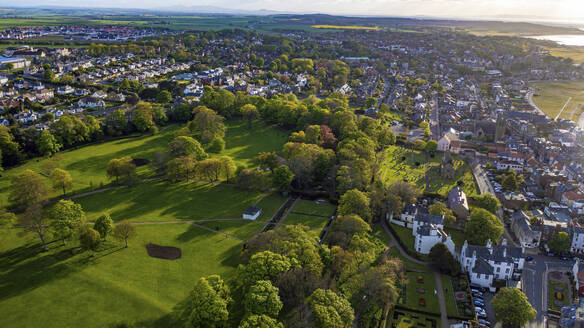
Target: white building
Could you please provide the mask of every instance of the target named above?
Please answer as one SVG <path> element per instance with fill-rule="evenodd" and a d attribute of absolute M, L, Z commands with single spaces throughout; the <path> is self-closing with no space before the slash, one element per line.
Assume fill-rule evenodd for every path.
<path fill-rule="evenodd" d="M 584 227 L 579 225 L 575 225 L 573 228 L 573 234 L 571 248 L 571 252 L 575 254 L 583 254 L 584 252 Z"/>
<path fill-rule="evenodd" d="M 443 230 L 444 220 L 444 215 L 435 215 L 417 212 L 413 221 L 412 229 L 412 233 L 415 238 L 414 248 L 418 252 L 424 254 L 428 254 L 433 246 L 439 243 L 444 243 L 451 253 L 456 257 L 455 246 L 450 236 Z"/>
<path fill-rule="evenodd" d="M 251 206 L 243 213 L 242 218 L 248 220 L 255 220 L 261 215 L 262 211 L 263 210 L 259 207 L 255 206 Z"/>
<path fill-rule="evenodd" d="M 474 285 L 487 288 L 492 288 L 494 279 L 505 280 L 512 280 L 519 271 L 523 269 L 524 261 L 524 248 L 508 246 L 505 239 L 500 245 L 492 245 L 489 239 L 486 246 L 478 246 L 470 245 L 465 241 L 460 254 L 459 260 L 464 271 L 469 273 L 471 284 Z"/>

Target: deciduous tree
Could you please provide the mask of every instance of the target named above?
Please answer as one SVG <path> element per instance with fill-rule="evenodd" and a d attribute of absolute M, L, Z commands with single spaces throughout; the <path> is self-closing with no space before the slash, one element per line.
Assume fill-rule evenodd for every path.
<path fill-rule="evenodd" d="M 354 312 L 349 302 L 345 299 L 341 297 L 331 290 L 317 289 L 307 300 L 311 307 L 314 324 L 319 327 L 326 328 L 347 328 L 351 327 L 354 319 Z"/>
<path fill-rule="evenodd" d="M 103 240 L 106 240 L 107 235 L 111 234 L 114 228 L 114 226 L 113 221 L 109 215 L 110 214 L 103 214 L 97 219 L 96 220 L 92 228 L 99 232 L 100 235 Z"/>
<path fill-rule="evenodd" d="M 128 240 L 134 238 L 137 234 L 135 227 L 135 226 L 130 223 L 126 221 L 121 222 L 115 226 L 113 233 L 114 238 L 120 241 L 124 241 L 125 242 L 125 246 L 127 249 L 128 245 Z"/>
<path fill-rule="evenodd" d="M 265 314 L 276 319 L 283 305 L 278 294 L 278 288 L 272 285 L 272 282 L 268 280 L 260 280 L 251 286 L 243 302 L 247 315 L 261 315 Z"/>
<path fill-rule="evenodd" d="M 28 169 L 12 177 L 11 185 L 11 189 L 9 197 L 11 203 L 17 207 L 28 207 L 34 204 L 42 202 L 46 200 L 47 194 L 46 186 L 43 178 L 37 173 Z"/>
<path fill-rule="evenodd" d="M 79 241 L 82 249 L 87 250 L 92 250 L 92 256 L 95 251 L 99 245 L 101 240 L 100 241 L 100 236 L 99 232 L 91 228 L 85 227 L 79 232 Z"/>
<path fill-rule="evenodd" d="M 569 236 L 566 232 L 562 231 L 557 231 L 552 237 L 549 241 L 548 243 L 549 247 L 552 252 L 560 254 L 567 251 L 570 248 L 571 244 L 571 240 Z"/>
<path fill-rule="evenodd" d="M 64 196 L 66 193 L 67 189 L 71 188 L 72 186 L 72 179 L 70 175 L 67 171 L 57 168 L 56 168 L 52 171 L 51 175 L 51 179 L 53 187 L 53 189 L 58 190 L 62 190 Z"/>
<path fill-rule="evenodd" d="M 368 221 L 371 220 L 370 200 L 368 196 L 364 193 L 356 189 L 353 189 L 348 191 L 340 197 L 338 211 L 339 215 L 347 215 L 354 214 Z"/>
<path fill-rule="evenodd" d="M 514 287 L 504 287 L 499 290 L 493 299 L 492 303 L 496 319 L 504 325 L 502 326 L 515 327 L 521 327 L 535 318 L 537 312 L 529 302 L 526 295 L 520 290 Z"/>
<path fill-rule="evenodd" d="M 47 211 L 47 216 L 50 222 L 51 229 L 55 238 L 63 240 L 63 245 L 66 245 L 66 240 L 71 239 L 81 226 L 82 227 L 85 223 L 85 214 L 80 204 L 75 203 L 70 200 L 60 200 Z"/>
<path fill-rule="evenodd" d="M 487 241 L 497 242 L 503 233 L 503 223 L 494 215 L 485 209 L 479 208 L 473 210 L 466 225 L 465 236 L 469 243 L 476 245 L 486 245 Z"/>
<path fill-rule="evenodd" d="M 228 307 L 230 302 L 232 301 L 229 288 L 218 275 L 212 275 L 207 277 L 203 277 L 198 280 L 193 289 L 185 301 L 178 306 L 174 316 L 178 326 L 179 325 L 190 328 L 216 328 L 225 327 L 229 316 Z"/>
<path fill-rule="evenodd" d="M 39 153 L 45 156 L 49 156 L 59 151 L 62 147 L 62 146 L 51 133 L 49 130 L 43 130 L 38 140 L 37 145 Z"/>

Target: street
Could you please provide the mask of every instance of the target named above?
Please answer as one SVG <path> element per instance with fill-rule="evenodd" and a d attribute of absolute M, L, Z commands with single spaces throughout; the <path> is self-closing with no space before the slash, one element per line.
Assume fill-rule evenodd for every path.
<path fill-rule="evenodd" d="M 546 297 L 547 293 L 547 276 L 548 272 L 556 270 L 559 271 L 571 270 L 573 265 L 573 261 L 563 261 L 558 258 L 541 255 L 533 255 L 533 260 L 525 263 L 522 278 L 522 289 L 530 302 L 537 312 L 536 320 L 528 325 L 531 327 L 545 327 L 547 308 L 547 301 Z"/>

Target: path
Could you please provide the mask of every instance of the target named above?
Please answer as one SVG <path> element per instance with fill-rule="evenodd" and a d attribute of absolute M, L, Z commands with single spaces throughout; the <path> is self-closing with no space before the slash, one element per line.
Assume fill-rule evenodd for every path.
<path fill-rule="evenodd" d="M 387 254 L 392 247 L 396 247 L 402 256 L 408 260 L 418 264 L 427 266 L 433 273 L 435 278 L 437 294 L 440 308 L 441 318 L 441 327 L 449 327 L 444 293 L 444 289 L 442 285 L 442 281 L 440 273 L 432 268 L 431 268 L 429 263 L 416 259 L 409 255 L 401 246 L 397 241 L 397 239 L 392 233 L 388 226 L 386 221 L 384 220 L 382 224 L 383 228 L 392 241 L 389 244 L 385 254 Z"/>
<path fill-rule="evenodd" d="M 556 116 L 554 120 L 557 120 L 559 117 L 563 112 L 569 103 L 572 99 L 572 97 L 569 97 L 568 99 L 560 111 Z"/>

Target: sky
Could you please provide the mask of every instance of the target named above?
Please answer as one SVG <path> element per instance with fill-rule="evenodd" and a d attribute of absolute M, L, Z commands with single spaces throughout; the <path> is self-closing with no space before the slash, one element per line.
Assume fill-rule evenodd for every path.
<path fill-rule="evenodd" d="M 163 0 L 109 0 L 91 1 L 69 0 L 20 0 L 17 5 L 22 6 L 52 5 L 84 7 L 101 7 L 144 8 L 152 9 L 163 8 L 171 8 L 175 6 L 212 6 L 232 9 L 251 10 L 270 10 L 295 13 L 321 13 L 359 15 L 394 16 L 424 16 L 473 19 L 480 18 L 488 19 L 497 18 L 514 18 L 524 20 L 537 20 L 562 21 L 584 25 L 584 0 Z M 6 0 L 0 0 L 0 5 L 13 6 L 15 2 Z"/>

